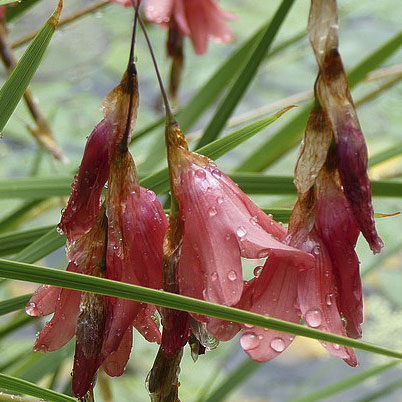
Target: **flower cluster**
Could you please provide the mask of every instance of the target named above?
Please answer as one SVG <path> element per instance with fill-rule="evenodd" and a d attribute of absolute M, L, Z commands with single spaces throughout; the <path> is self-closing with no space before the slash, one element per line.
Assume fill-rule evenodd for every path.
<path fill-rule="evenodd" d="M 161 259 L 163 238 L 167 225 L 165 214 L 154 193 L 139 186 L 134 163 L 126 145 L 135 120 L 138 104 L 137 75 L 128 69 L 121 82 L 106 98 L 103 105 L 104 117 L 89 136 L 80 168 L 72 186 L 72 192 L 67 206 L 63 212 L 59 227 L 67 236 L 66 252 L 69 264 L 66 270 L 153 288 L 161 288 Z M 43 286 L 35 294 L 26 307 L 27 313 L 33 316 L 41 316 L 55 313 L 40 334 L 33 349 L 45 352 L 59 349 L 76 334 L 76 347 L 73 372 L 73 392 L 76 397 L 82 397 L 89 390 L 100 364 L 110 376 L 118 376 L 122 374 L 131 350 L 133 325 L 148 341 L 160 343 L 161 337 L 159 330 L 152 318 L 155 307 L 135 302 L 65 289 Z M 101 206 L 100 199 L 106 180 L 108 184 L 105 201 Z"/>

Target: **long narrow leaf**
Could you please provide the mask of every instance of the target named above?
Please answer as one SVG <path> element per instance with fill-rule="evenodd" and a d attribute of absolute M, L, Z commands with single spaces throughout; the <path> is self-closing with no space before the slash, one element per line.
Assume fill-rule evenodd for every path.
<path fill-rule="evenodd" d="M 54 251 L 64 246 L 66 241 L 66 236 L 62 235 L 57 232 L 56 228 L 53 228 L 50 230 L 34 242 L 19 252 L 14 258 L 14 260 L 27 263 L 33 263 L 44 257 L 48 255 Z"/>
<path fill-rule="evenodd" d="M 27 381 L 6 375 L 0 373 L 0 389 L 6 390 L 12 392 L 24 394 L 43 399 L 49 402 L 76 402 L 76 399 L 56 392 L 51 390 L 40 387 Z"/>
<path fill-rule="evenodd" d="M 25 307 L 25 306 L 29 300 L 32 296 L 32 294 L 27 294 L 25 295 L 24 295 L 8 299 L 4 301 L 0 302 L 0 316 L 3 315 L 7 314 L 11 312 L 19 310 Z"/>
<path fill-rule="evenodd" d="M 249 156 L 238 166 L 237 171 L 252 172 L 263 171 L 300 142 L 312 104 L 312 102 L 301 110 L 299 114 L 290 121 Z M 356 66 L 348 75 L 349 83 L 351 88 L 356 85 L 369 74 L 368 73 L 377 67 L 396 52 L 402 44 L 402 32 L 400 32 Z"/>
<path fill-rule="evenodd" d="M 386 364 L 366 370 L 357 374 L 344 379 L 335 383 L 333 383 L 309 394 L 299 398 L 289 400 L 288 402 L 312 402 L 321 400 L 329 397 L 343 391 L 347 389 L 358 385 L 362 382 L 374 376 L 377 376 L 385 371 L 390 369 L 400 362 L 398 361 L 393 361 Z"/>
<path fill-rule="evenodd" d="M 14 254 L 20 251 L 27 246 L 49 231 L 53 226 L 44 227 L 32 229 L 0 235 L 0 256 L 5 256 Z"/>
<path fill-rule="evenodd" d="M 8 7 L 6 13 L 6 21 L 7 23 L 11 21 L 30 9 L 30 8 L 41 0 L 20 0 L 17 6 L 12 7 Z"/>
<path fill-rule="evenodd" d="M 242 70 L 238 78 L 229 92 L 219 107 L 205 130 L 203 135 L 196 148 L 202 147 L 216 139 L 241 99 L 256 73 L 258 68 L 263 60 L 278 32 L 294 1 L 295 0 L 283 0 L 280 6 L 266 30 L 257 46 L 251 55 L 249 60 Z"/>
<path fill-rule="evenodd" d="M 402 359 L 402 352 L 396 351 L 345 337 L 313 329 L 296 324 L 233 308 L 215 304 L 204 301 L 162 291 L 85 275 L 6 260 L 0 258 L 0 277 L 45 284 L 82 291 L 86 291 L 104 295 L 132 300 L 178 310 L 214 317 L 221 319 L 275 330 L 346 346 L 381 355 Z"/>
<path fill-rule="evenodd" d="M 47 21 L 40 30 L 26 51 L 6 82 L 0 90 L 0 132 L 2 131 L 16 107 L 38 67 L 58 23 L 62 7 L 62 0 L 60 0 L 59 5 Z"/>
<path fill-rule="evenodd" d="M 399 379 L 379 389 L 376 389 L 376 391 L 360 399 L 353 402 L 370 402 L 381 399 L 384 400 L 384 397 L 397 390 L 401 388 L 402 388 L 402 379 Z"/>

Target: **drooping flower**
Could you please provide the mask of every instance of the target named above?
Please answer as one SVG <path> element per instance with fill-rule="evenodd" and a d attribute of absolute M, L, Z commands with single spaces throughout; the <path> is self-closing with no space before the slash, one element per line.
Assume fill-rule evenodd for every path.
<path fill-rule="evenodd" d="M 130 65 L 121 82 L 105 99 L 103 106 L 105 117 L 94 130 L 88 140 L 81 165 L 72 187 L 72 192 L 59 226 L 67 236 L 67 256 L 69 263 L 68 270 L 128 283 L 156 288 L 161 288 L 161 264 L 162 242 L 167 226 L 167 219 L 154 193 L 139 186 L 134 163 L 127 147 L 131 131 L 135 122 L 138 104 L 137 79 L 135 65 Z M 50 351 L 58 349 L 76 335 L 76 347 L 73 372 L 73 392 L 76 397 L 82 397 L 89 389 L 101 364 L 108 375 L 117 376 L 122 374 L 131 350 L 133 325 L 148 341 L 161 343 L 161 335 L 152 317 L 156 307 L 132 301 L 45 286 L 41 288 L 28 304 L 26 310 L 29 315 L 46 315 L 54 311 L 54 316 L 41 333 L 35 344 L 35 350 Z M 102 190 L 107 180 L 108 186 L 105 203 L 100 207 Z"/>
<path fill-rule="evenodd" d="M 371 201 L 371 186 L 367 174 L 367 149 L 350 92 L 346 76 L 338 49 L 338 30 L 336 0 L 312 0 L 311 5 L 308 28 L 310 40 L 319 68 L 319 73 L 316 84 L 316 94 L 317 100 L 325 113 L 331 128 L 336 149 L 337 166 L 345 195 L 348 201 L 357 225 L 369 244 L 374 253 L 378 253 L 383 247 L 383 243 L 376 232 Z"/>
<path fill-rule="evenodd" d="M 198 54 L 206 53 L 208 40 L 211 38 L 217 42 L 222 43 L 228 42 L 232 40 L 233 36 L 231 31 L 225 21 L 234 19 L 233 15 L 220 9 L 213 0 L 147 0 L 145 4 L 145 13 L 148 20 L 160 24 L 166 24 L 173 18 L 181 34 L 190 37 L 193 45 L 194 51 Z"/>

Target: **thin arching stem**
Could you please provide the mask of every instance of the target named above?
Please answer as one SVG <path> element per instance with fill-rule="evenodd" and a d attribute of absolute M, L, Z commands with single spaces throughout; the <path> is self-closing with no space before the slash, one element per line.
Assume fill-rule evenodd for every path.
<path fill-rule="evenodd" d="M 156 60 L 151 43 L 142 20 L 140 16 L 138 16 L 138 20 L 143 32 L 148 46 L 150 51 L 151 56 L 159 84 L 165 108 L 167 119 L 170 125 L 176 123 L 176 121 L 172 112 L 170 106 L 163 83 L 161 77 L 157 64 Z"/>
<path fill-rule="evenodd" d="M 134 8 L 135 12 L 131 42 L 129 58 L 127 69 L 128 81 L 128 90 L 130 95 L 129 100 L 129 104 L 126 124 L 124 133 L 122 139 L 120 143 L 119 148 L 121 152 L 128 152 L 128 142 L 131 128 L 131 124 L 133 112 L 134 96 L 137 94 L 134 94 L 134 83 L 136 79 L 137 73 L 135 62 L 135 58 L 134 53 L 137 21 L 139 14 L 138 12 L 140 4 L 140 0 L 138 0 L 136 7 L 134 3 L 135 1 L 131 0 Z"/>

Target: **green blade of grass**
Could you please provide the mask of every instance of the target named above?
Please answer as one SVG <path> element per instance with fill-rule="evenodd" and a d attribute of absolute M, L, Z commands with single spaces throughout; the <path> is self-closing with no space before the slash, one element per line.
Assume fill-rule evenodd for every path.
<path fill-rule="evenodd" d="M 0 235 L 0 256 L 5 256 L 14 254 L 20 251 L 27 246 L 49 231 L 55 225 L 26 230 Z"/>
<path fill-rule="evenodd" d="M 385 161 L 401 154 L 402 154 L 402 143 L 397 143 L 383 151 L 373 155 L 368 161 L 368 167 L 370 168 L 379 164 Z"/>
<path fill-rule="evenodd" d="M 11 21 L 30 9 L 30 8 L 41 0 L 20 0 L 17 5 L 13 7 L 8 7 L 7 9 L 5 18 L 7 23 Z"/>
<path fill-rule="evenodd" d="M 312 402 L 321 400 L 329 397 L 350 388 L 358 385 L 364 381 L 372 377 L 379 375 L 385 371 L 390 369 L 400 362 L 398 361 L 393 361 L 382 365 L 366 370 L 357 374 L 344 379 L 335 383 L 329 385 L 302 397 L 289 400 L 288 402 Z"/>
<path fill-rule="evenodd" d="M 383 398 L 393 392 L 401 388 L 402 388 L 402 379 L 399 379 L 387 385 L 366 396 L 361 399 L 354 401 L 357 402 L 370 402 L 381 399 L 384 400 Z"/>
<path fill-rule="evenodd" d="M 66 241 L 66 237 L 58 233 L 55 227 L 54 227 L 34 242 L 29 245 L 19 252 L 13 259 L 17 261 L 29 263 L 33 263 L 48 255 L 54 251 L 64 246 Z"/>
<path fill-rule="evenodd" d="M 19 310 L 25 307 L 28 301 L 29 301 L 32 296 L 32 294 L 26 294 L 24 295 L 8 299 L 4 301 L 0 302 L 0 316 L 3 315 Z"/>
<path fill-rule="evenodd" d="M 227 377 L 207 398 L 202 401 L 205 402 L 219 402 L 223 401 L 242 383 L 253 374 L 256 370 L 262 366 L 262 363 L 257 363 L 250 359 L 246 359 L 234 370 L 228 373 Z"/>
<path fill-rule="evenodd" d="M 262 171 L 271 165 L 300 142 L 312 104 L 306 106 L 290 121 L 276 133 L 268 138 L 266 142 L 250 155 L 238 166 L 237 171 L 252 172 Z M 400 32 L 366 58 L 353 69 L 352 69 L 348 75 L 349 84 L 351 88 L 358 84 L 361 80 L 365 78 L 369 72 L 376 68 L 382 63 L 396 52 L 402 46 L 402 32 Z"/>
<path fill-rule="evenodd" d="M 76 402 L 76 399 L 56 392 L 55 391 L 40 387 L 27 381 L 3 374 L 0 374 L 0 388 L 7 391 L 12 392 L 19 393 L 39 398 L 46 401 L 51 402 Z"/>
<path fill-rule="evenodd" d="M 57 25 L 60 16 L 62 5 L 62 1 L 60 0 L 59 5 L 47 21 L 42 27 L 34 39 L 21 58 L 19 62 L 3 86 L 0 90 L 0 132 L 2 131 L 24 93 L 39 65 Z"/>
<path fill-rule="evenodd" d="M 304 326 L 233 308 L 215 304 L 204 301 L 162 291 L 86 275 L 7 260 L 0 259 L 0 277 L 11 279 L 47 284 L 60 287 L 90 292 L 152 304 L 159 306 L 218 318 L 224 320 L 247 324 L 260 327 L 337 344 L 385 356 L 402 359 L 402 352 L 393 350 L 337 335 L 310 328 Z"/>
<path fill-rule="evenodd" d="M 278 32 L 294 1 L 295 0 L 283 0 L 281 4 L 264 33 L 260 41 L 251 55 L 247 63 L 242 70 L 238 78 L 215 113 L 213 117 L 205 130 L 203 135 L 195 148 L 202 147 L 216 139 L 236 107 L 255 76 L 258 68 L 263 60 Z"/>

